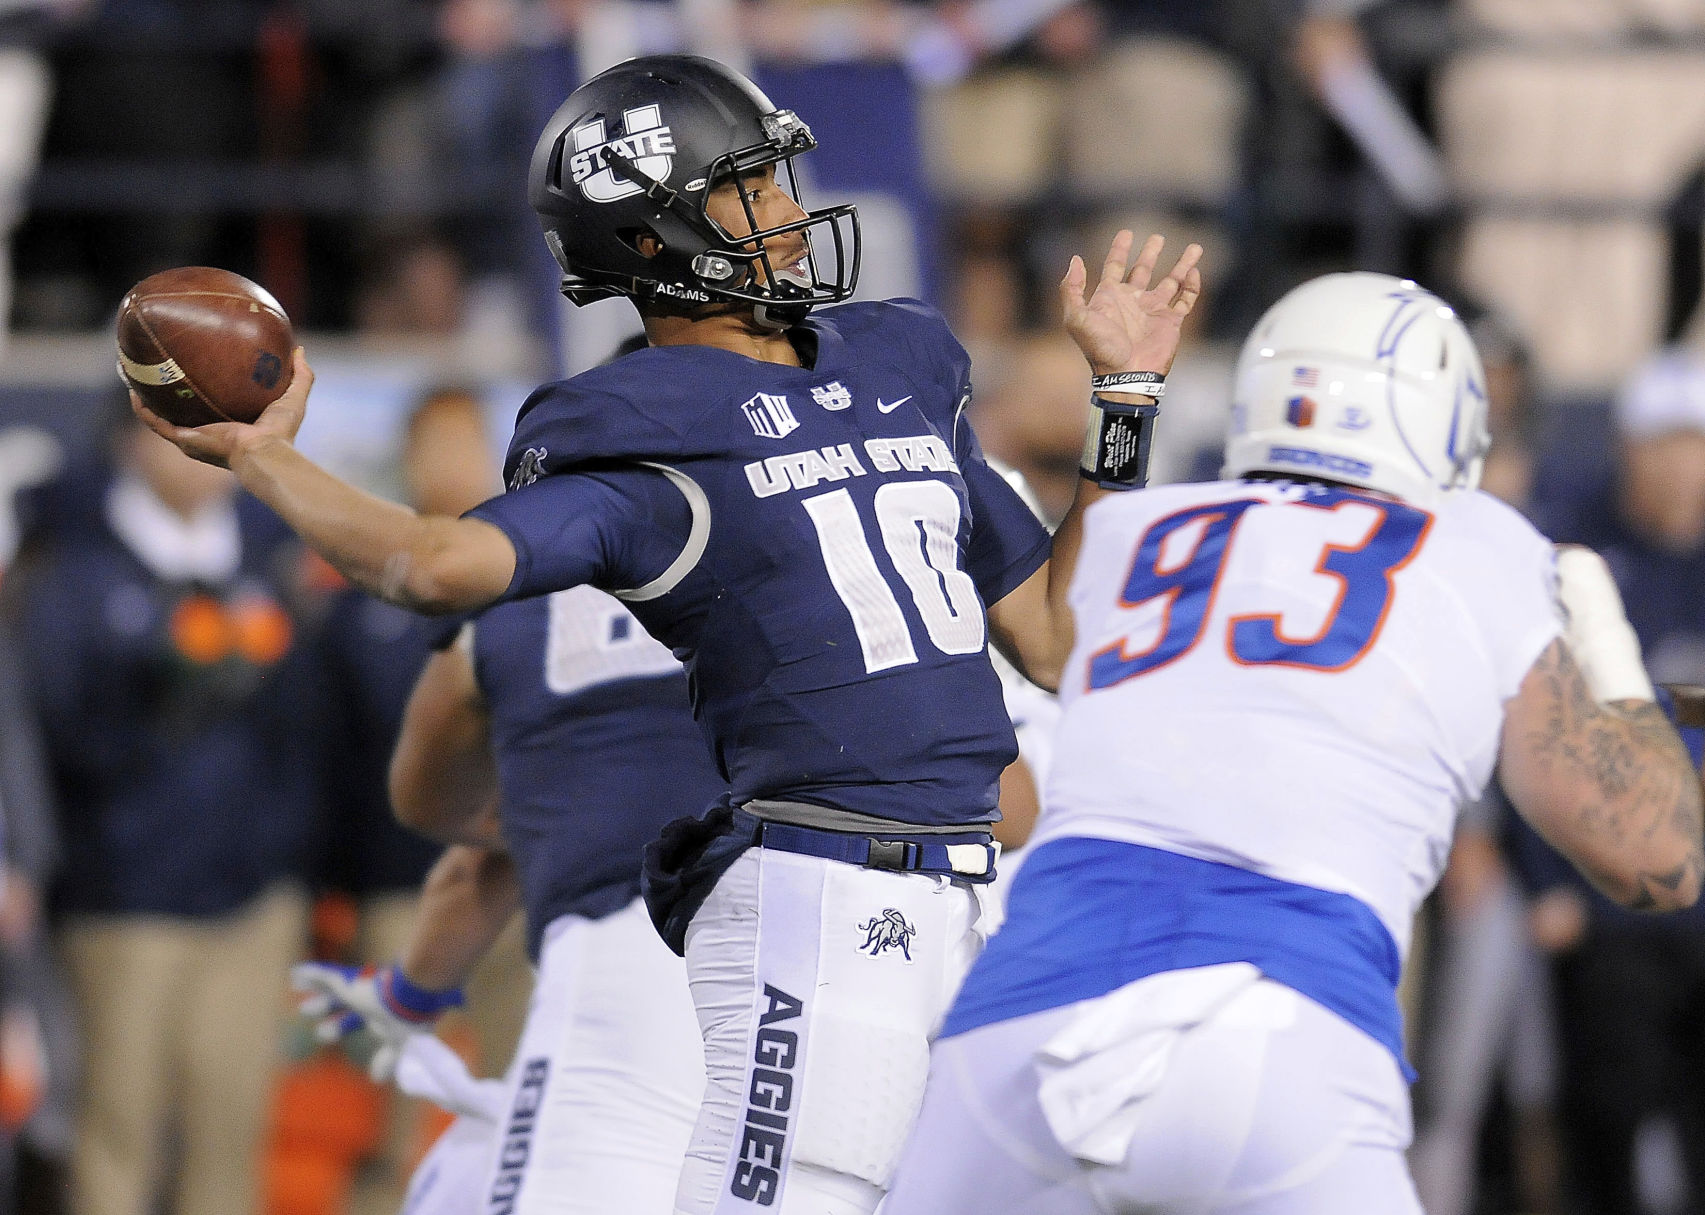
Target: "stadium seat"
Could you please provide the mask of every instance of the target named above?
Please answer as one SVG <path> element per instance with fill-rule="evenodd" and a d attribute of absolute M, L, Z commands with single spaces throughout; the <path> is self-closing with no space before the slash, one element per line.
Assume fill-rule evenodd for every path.
<path fill-rule="evenodd" d="M 1440 140 L 1454 184 L 1468 205 L 1458 273 L 1467 288 L 1508 312 L 1531 336 L 1541 380 L 1553 391 L 1586 392 L 1614 384 L 1661 339 L 1667 247 L 1661 207 L 1705 155 L 1705 51 L 1661 46 L 1592 50 L 1504 46 L 1475 48 L 1458 56 L 1440 75 L 1436 100 Z"/>
<path fill-rule="evenodd" d="M 1249 83 L 1225 57 L 1201 45 L 1166 39 L 1142 39 L 1118 44 L 1071 79 L 1062 131 L 1068 179 L 1075 194 L 1106 204 L 1137 196 L 1216 207 L 1230 194 L 1238 178 L 1240 141 L 1249 102 Z M 1189 123 L 1168 120 L 1172 114 L 1189 114 Z"/>
<path fill-rule="evenodd" d="M 1118 43 L 1082 67 L 1064 73 L 1017 67 L 984 71 L 929 97 L 925 115 L 932 183 L 949 201 L 1012 205 L 1059 198 L 1060 174 L 1071 201 L 1097 206 L 1138 197 L 1156 202 L 1218 206 L 1233 187 L 1239 167 L 1239 142 L 1249 102 L 1247 84 L 1224 57 L 1206 47 L 1170 39 L 1147 38 Z M 1171 121 L 1179 112 L 1192 115 L 1189 124 Z"/>
<path fill-rule="evenodd" d="M 1549 39 L 1586 36 L 1601 37 L 1655 30 L 1676 33 L 1697 32 L 1705 27 L 1705 8 L 1696 0 L 1462 0 L 1460 6 L 1466 19 L 1501 33 Z"/>

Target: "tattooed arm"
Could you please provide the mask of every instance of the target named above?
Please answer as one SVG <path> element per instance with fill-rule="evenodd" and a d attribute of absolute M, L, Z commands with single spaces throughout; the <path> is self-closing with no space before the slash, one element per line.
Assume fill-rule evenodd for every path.
<path fill-rule="evenodd" d="M 1510 800 L 1529 823 L 1607 896 L 1636 910 L 1667 911 L 1691 906 L 1699 896 L 1705 860 L 1701 837 L 1701 782 L 1684 747 L 1662 710 L 1650 700 L 1627 699 L 1601 704 L 1593 698 L 1567 645 L 1559 638 L 1534 663 L 1515 698 L 1506 704 L 1499 773 Z"/>

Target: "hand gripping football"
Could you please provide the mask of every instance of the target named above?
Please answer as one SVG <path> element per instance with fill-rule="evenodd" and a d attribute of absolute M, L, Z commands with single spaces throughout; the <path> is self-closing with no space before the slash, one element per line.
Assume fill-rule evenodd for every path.
<path fill-rule="evenodd" d="M 134 286 L 120 304 L 116 326 L 120 374 L 151 410 L 174 425 L 194 427 L 222 421 L 250 422 L 290 386 L 294 338 L 289 320 L 278 302 L 260 286 L 232 272 L 210 267 L 185 267 L 155 274 Z"/>

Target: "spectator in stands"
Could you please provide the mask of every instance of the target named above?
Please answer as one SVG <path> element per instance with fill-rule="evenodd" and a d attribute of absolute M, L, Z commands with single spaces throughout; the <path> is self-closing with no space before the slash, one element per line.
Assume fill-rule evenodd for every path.
<path fill-rule="evenodd" d="M 307 906 L 300 879 L 317 809 L 312 712 L 321 699 L 294 594 L 300 551 L 271 514 L 237 492 L 229 475 L 188 460 L 133 421 L 126 409 L 113 441 L 115 469 L 105 478 L 80 467 L 58 500 L 68 505 L 38 523 L 9 579 L 28 676 L 45 740 L 67 854 L 50 899 L 79 1016 L 83 1069 L 71 1185 L 73 1215 L 245 1215 L 259 1206 L 258 1157 L 280 1044 L 285 973 L 304 948 Z"/>
<path fill-rule="evenodd" d="M 1552 954 L 1560 1046 L 1560 1118 L 1567 1172 L 1585 1215 L 1619 1215 L 1644 1210 L 1637 1161 L 1654 1157 L 1637 1144 L 1667 1142 L 1676 1148 L 1694 1208 L 1705 1199 L 1705 1057 L 1698 1028 L 1705 1023 L 1705 913 L 1697 908 L 1673 917 L 1638 917 L 1615 908 L 1572 875 L 1539 837 L 1517 828 L 1513 837 L 1517 869 L 1535 897 L 1530 919 L 1536 940 Z M 1606 556 L 1655 681 L 1705 681 L 1705 360 L 1679 347 L 1661 353 L 1638 370 L 1613 403 L 1617 439 L 1613 477 L 1550 509 L 1549 532 L 1558 541 L 1587 543 Z"/>
<path fill-rule="evenodd" d="M 1051 526 L 1065 515 L 1078 481 L 1083 429 L 1088 412 L 1082 357 L 1064 336 L 1039 334 L 1007 343 L 995 343 L 976 352 L 979 380 L 977 434 L 990 455 L 1018 472 L 1036 498 L 1039 515 Z M 1078 433 L 1074 440 L 1069 433 L 1074 425 Z"/>
<path fill-rule="evenodd" d="M 1674 916 L 1642 917 L 1616 907 L 1582 881 L 1561 871 L 1556 853 L 1512 816 L 1511 849 L 1515 868 L 1534 898 L 1528 917 L 1533 938 L 1551 957 L 1559 1048 L 1559 1119 L 1566 1190 L 1580 1215 L 1633 1215 L 1653 1209 L 1683 1209 L 1673 1184 L 1680 1180 L 1694 1210 L 1705 1190 L 1705 1072 L 1700 1050 L 1700 1025 L 1705 1022 L 1705 914 L 1696 908 Z M 1698 763 L 1701 759 L 1699 731 L 1682 731 Z M 1675 1165 L 1680 1177 L 1652 1164 L 1659 1159 Z"/>
<path fill-rule="evenodd" d="M 1636 371 L 1613 403 L 1616 434 L 1614 474 L 1605 484 L 1581 486 L 1575 497 L 1545 506 L 1540 523 L 1556 541 L 1585 543 L 1603 553 L 1616 577 L 1655 681 L 1705 684 L 1705 357 L 1679 345 L 1661 352 Z"/>
<path fill-rule="evenodd" d="M 492 202 L 482 213 L 464 216 L 451 230 L 467 261 L 471 295 L 479 302 L 501 292 L 511 308 L 519 308 L 532 266 L 529 257 L 537 243 L 537 222 L 517 184 L 525 179 L 534 140 L 548 108 L 525 39 L 529 17 L 518 0 L 445 0 L 439 11 L 438 29 L 445 57 L 433 83 L 432 117 L 441 163 L 428 169 L 455 172 L 457 179 L 486 194 Z"/>
<path fill-rule="evenodd" d="M 1030 326 L 1052 312 L 1049 237 L 1058 240 L 1086 216 L 1096 230 L 1133 226 L 1183 238 L 1181 218 L 1216 214 L 1240 181 L 1242 144 L 1250 100 L 1246 66 L 1224 36 L 1226 31 L 1280 26 L 1265 13 L 1270 0 L 1165 0 L 1138 5 L 1108 0 L 978 0 L 927 5 L 927 18 L 905 41 L 903 53 L 916 78 L 931 88 L 924 102 L 925 164 L 948 212 L 957 269 L 950 307 L 967 342 L 998 336 L 999 323 Z M 1188 233 L 1211 250 L 1225 243 L 1209 231 Z M 1188 125 L 1167 120 L 1173 111 L 1192 114 Z"/>
<path fill-rule="evenodd" d="M 376 238 L 366 260 L 366 266 L 355 303 L 357 329 L 366 336 L 454 338 L 462 328 L 466 307 L 466 275 L 460 254 L 445 238 L 430 229 L 413 226 Z"/>
<path fill-rule="evenodd" d="M 59 1171 L 69 1145 L 66 1116 L 75 1061 L 67 1040 L 64 989 L 48 952 L 42 896 L 59 854 L 43 754 L 10 632 L 0 632 L 0 1211 L 12 1212 L 23 1179 Z"/>

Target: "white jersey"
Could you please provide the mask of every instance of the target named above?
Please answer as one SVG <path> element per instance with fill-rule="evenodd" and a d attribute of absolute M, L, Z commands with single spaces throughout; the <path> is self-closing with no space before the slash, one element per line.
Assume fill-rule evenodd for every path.
<path fill-rule="evenodd" d="M 1060 684 L 1064 711 L 1036 842 L 1085 835 L 1155 847 L 1358 898 L 1374 910 L 1405 954 L 1413 913 L 1442 871 L 1458 805 L 1482 793 L 1495 767 L 1505 703 L 1561 628 L 1551 545 L 1517 513 L 1484 493 L 1450 492 L 1430 512 L 1362 492 L 1265 482 L 1175 486 L 1107 498 L 1091 507 L 1071 593 L 1078 638 Z"/>

